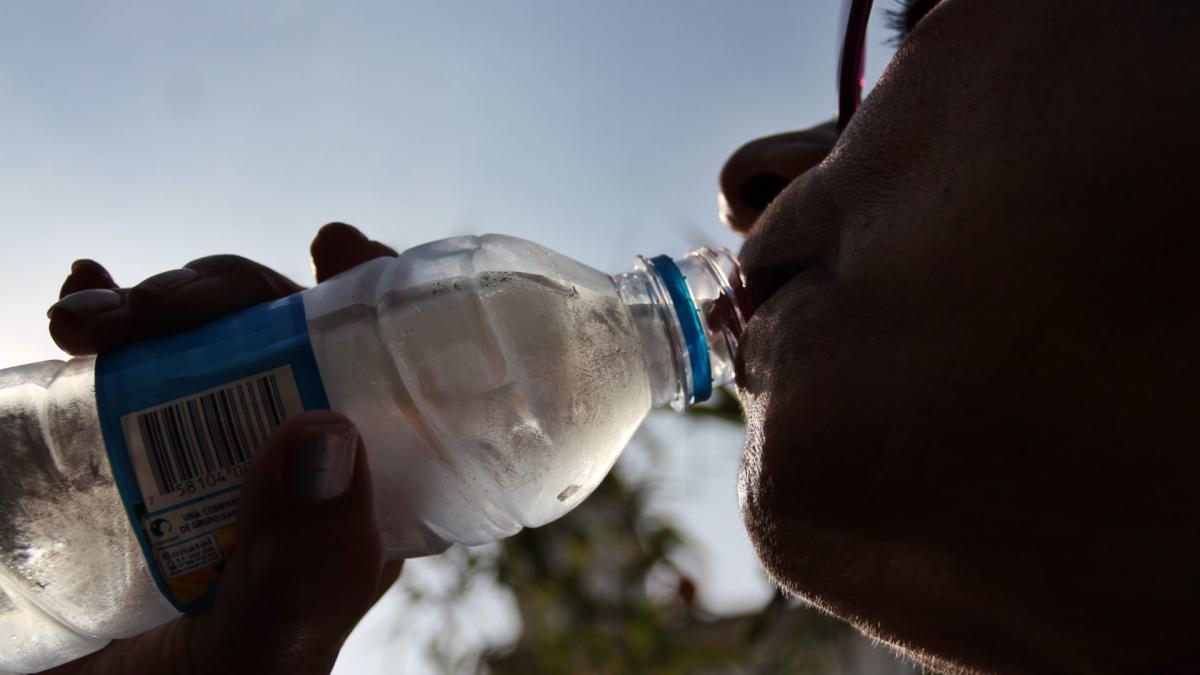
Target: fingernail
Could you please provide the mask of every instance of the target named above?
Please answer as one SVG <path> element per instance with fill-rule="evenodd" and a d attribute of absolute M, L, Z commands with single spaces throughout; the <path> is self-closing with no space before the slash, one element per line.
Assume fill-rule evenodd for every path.
<path fill-rule="evenodd" d="M 72 293 L 52 305 L 47 312 L 47 317 L 51 318 L 53 314 L 60 311 L 82 316 L 97 314 L 117 308 L 122 304 L 122 298 L 118 293 L 107 289 L 88 289 Z"/>
<path fill-rule="evenodd" d="M 358 435 L 354 426 L 350 424 L 331 424 L 311 427 L 296 433 L 290 459 L 290 485 L 292 494 L 301 499 L 313 502 L 321 502 L 335 498 L 346 492 L 353 478 Z"/>
<path fill-rule="evenodd" d="M 148 289 L 167 293 L 180 289 L 199 278 L 200 274 L 192 269 L 180 268 L 163 272 L 150 277 L 138 284 L 136 288 L 144 290 Z"/>

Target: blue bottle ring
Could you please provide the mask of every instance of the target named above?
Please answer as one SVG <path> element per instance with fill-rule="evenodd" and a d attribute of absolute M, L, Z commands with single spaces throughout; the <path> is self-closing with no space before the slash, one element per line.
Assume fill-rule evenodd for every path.
<path fill-rule="evenodd" d="M 675 309 L 687 348 L 692 380 L 691 384 L 692 402 L 701 402 L 710 398 L 712 391 L 712 379 L 708 345 L 698 312 L 683 275 L 672 259 L 664 255 L 648 259 L 659 275 Z"/>

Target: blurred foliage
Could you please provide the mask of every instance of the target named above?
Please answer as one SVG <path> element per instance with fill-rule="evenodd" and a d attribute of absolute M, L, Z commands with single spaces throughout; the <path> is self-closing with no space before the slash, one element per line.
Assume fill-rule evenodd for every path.
<path fill-rule="evenodd" d="M 517 643 L 480 654 L 464 654 L 453 649 L 453 628 L 450 624 L 431 648 L 434 659 L 445 673 L 492 673 L 496 675 L 577 675 L 775 673 L 837 673 L 836 645 L 846 626 L 814 610 L 796 606 L 778 592 L 759 612 L 737 617 L 718 617 L 706 612 L 697 600 L 701 590 L 676 562 L 689 551 L 685 538 L 668 522 L 646 510 L 653 486 L 633 483 L 614 471 L 580 507 L 551 525 L 524 531 L 502 543 L 498 550 L 482 553 L 456 548 L 447 553 L 449 562 L 460 570 L 457 583 L 434 598 L 420 598 L 428 604 L 450 604 L 467 593 L 473 583 L 484 577 L 513 592 L 523 626 Z M 697 423 L 712 421 L 742 424 L 742 412 L 736 396 L 722 389 L 711 403 L 690 410 Z"/>

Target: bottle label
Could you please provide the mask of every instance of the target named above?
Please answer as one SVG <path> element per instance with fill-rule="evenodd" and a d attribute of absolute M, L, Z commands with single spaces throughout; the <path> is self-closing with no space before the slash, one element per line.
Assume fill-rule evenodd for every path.
<path fill-rule="evenodd" d="M 224 562 L 234 552 L 240 485 L 255 454 L 268 435 L 286 419 L 304 410 L 330 408 L 308 336 L 302 294 L 298 294 L 247 309 L 191 331 L 137 343 L 98 357 L 96 367 L 96 400 L 110 462 L 129 517 L 160 589 L 178 610 L 189 611 L 211 600 Z"/>

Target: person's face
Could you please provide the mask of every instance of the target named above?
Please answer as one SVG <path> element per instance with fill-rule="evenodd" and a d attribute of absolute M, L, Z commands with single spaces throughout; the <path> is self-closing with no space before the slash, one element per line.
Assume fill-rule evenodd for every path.
<path fill-rule="evenodd" d="M 944 1 L 923 18 L 827 158 L 829 127 L 749 144 L 729 161 L 721 181 L 732 225 L 752 230 L 740 256 L 750 286 L 762 303 L 744 335 L 740 381 L 749 424 L 739 492 L 748 529 L 769 572 L 782 586 L 938 667 L 997 671 L 1164 670 L 1189 655 L 1200 574 L 1199 462 L 1193 421 L 1200 417 L 1200 231 L 1190 198 L 1200 151 L 1200 14 L 1182 3 Z M 796 178 L 759 216 L 762 172 Z"/>

